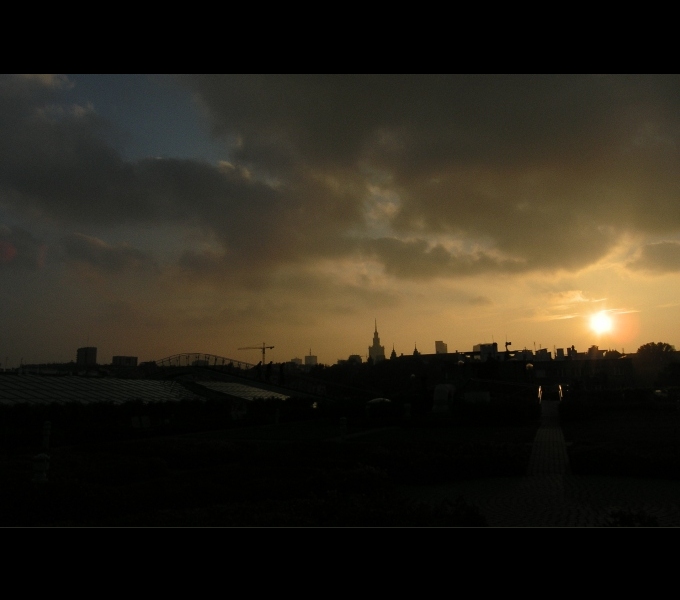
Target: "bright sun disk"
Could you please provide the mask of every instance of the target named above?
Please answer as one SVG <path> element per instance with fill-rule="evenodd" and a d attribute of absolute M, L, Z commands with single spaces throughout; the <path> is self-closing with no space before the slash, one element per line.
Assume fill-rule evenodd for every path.
<path fill-rule="evenodd" d="M 612 321 L 611 317 L 604 312 L 600 312 L 592 316 L 590 322 L 591 329 L 598 334 L 602 334 L 611 331 L 612 327 Z"/>

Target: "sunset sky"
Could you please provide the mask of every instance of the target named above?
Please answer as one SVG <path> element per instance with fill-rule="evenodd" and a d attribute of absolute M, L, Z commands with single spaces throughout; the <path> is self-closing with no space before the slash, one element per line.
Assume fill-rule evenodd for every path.
<path fill-rule="evenodd" d="M 354 354 L 366 355 L 376 320 L 385 351 L 434 353 L 434 340 L 444 340 L 450 350 L 471 350 L 476 343 L 512 341 L 511 349 L 597 346 L 632 351 L 645 342 L 680 343 L 680 77 L 603 75 L 511 76 L 303 76 L 33 75 L 0 77 L 0 361 L 3 367 L 25 363 L 75 360 L 78 346 L 97 346 L 99 363 L 109 362 L 112 355 L 134 355 L 144 362 L 182 352 L 203 352 L 257 363 L 261 354 L 237 349 L 264 343 L 275 346 L 266 360 L 285 361 L 311 352 L 327 365 Z M 590 318 L 598 312 L 611 317 L 611 331 L 594 331 Z"/>

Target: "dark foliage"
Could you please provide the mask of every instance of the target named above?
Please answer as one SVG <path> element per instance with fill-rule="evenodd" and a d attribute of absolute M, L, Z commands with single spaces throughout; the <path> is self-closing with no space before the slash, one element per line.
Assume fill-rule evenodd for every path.
<path fill-rule="evenodd" d="M 657 518 L 649 514 L 642 510 L 636 511 L 628 509 L 615 508 L 609 510 L 604 527 L 659 527 Z"/>
<path fill-rule="evenodd" d="M 675 347 L 670 344 L 662 342 L 654 343 L 655 342 L 650 342 L 639 347 L 637 351 L 637 356 L 643 359 L 652 361 L 659 360 L 663 360 L 668 357 L 671 357 L 675 351 Z"/>

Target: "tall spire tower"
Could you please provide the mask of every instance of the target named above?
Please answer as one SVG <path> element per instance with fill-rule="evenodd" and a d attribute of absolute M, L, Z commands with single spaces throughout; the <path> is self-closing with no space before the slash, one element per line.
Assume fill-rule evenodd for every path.
<path fill-rule="evenodd" d="M 377 329 L 377 318 L 375 321 L 375 327 L 372 346 L 369 346 L 368 351 L 369 356 L 373 361 L 374 363 L 385 359 L 384 346 L 380 346 L 380 340 Z"/>

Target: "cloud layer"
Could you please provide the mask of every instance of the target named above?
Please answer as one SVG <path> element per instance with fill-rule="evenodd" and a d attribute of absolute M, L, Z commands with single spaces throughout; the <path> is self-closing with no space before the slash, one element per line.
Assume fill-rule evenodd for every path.
<path fill-rule="evenodd" d="M 61 76 L 0 76 L 0 273 L 36 272 L 50 264 L 66 273 L 86 267 L 104 279 L 132 277 L 121 302 L 145 315 L 153 312 L 150 289 L 172 310 L 187 310 L 187 320 L 205 318 L 187 299 L 197 286 L 229 300 L 224 319 L 248 313 L 250 293 L 277 295 L 277 306 L 292 322 L 300 318 L 295 306 L 320 306 L 333 314 L 349 314 L 358 307 L 396 306 L 406 301 L 402 290 L 412 285 L 449 285 L 467 281 L 466 304 L 482 309 L 498 305 L 490 289 L 474 289 L 477 280 L 501 278 L 574 276 L 611 258 L 625 243 L 628 258 L 615 264 L 625 273 L 672 276 L 680 271 L 680 154 L 680 76 L 240 76 L 181 76 L 172 81 L 188 92 L 204 113 L 211 134 L 225 149 L 222 161 L 150 156 L 135 161 L 124 158 L 125 125 L 77 95 L 78 79 Z"/>
<path fill-rule="evenodd" d="M 216 165 L 190 160 L 152 158 L 128 163 L 105 141 L 112 126 L 91 108 L 67 104 L 69 84 L 64 78 L 4 78 L 0 87 L 0 190 L 4 205 L 70 225 L 93 226 L 134 225 L 155 227 L 174 222 L 201 227 L 219 242 L 224 260 L 255 267 L 370 251 L 394 277 L 427 277 L 505 271 L 582 268 L 602 258 L 627 231 L 671 236 L 680 229 L 677 99 L 680 84 L 676 77 L 533 77 L 343 76 L 321 77 L 251 76 L 229 77 L 208 76 L 184 78 L 211 118 L 215 134 L 224 138 L 230 161 Z M 370 187 L 378 185 L 394 197 L 394 209 L 382 224 L 389 234 L 372 241 L 366 230 Z M 441 235 L 458 246 L 456 253 L 432 240 Z"/>
<path fill-rule="evenodd" d="M 396 252 L 405 243 L 412 261 L 419 262 L 424 277 L 448 271 L 452 262 L 464 264 L 469 272 L 527 269 L 580 269 L 604 257 L 624 232 L 674 234 L 680 227 L 680 187 L 677 138 L 680 128 L 678 113 L 679 77 L 513 76 L 441 76 L 229 77 L 193 77 L 188 81 L 212 115 L 215 132 L 235 142 L 233 159 L 280 180 L 294 179 L 301 168 L 336 177 L 340 185 L 351 182 L 360 195 L 362 185 L 378 182 L 398 198 L 399 206 L 390 224 L 401 245 L 394 240 L 382 240 L 379 254 L 392 274 L 410 276 L 412 268 L 398 268 L 389 260 L 387 246 Z M 484 243 L 504 259 L 485 259 L 489 254 L 453 255 L 430 243 L 431 235 L 442 235 L 466 243 Z M 356 192 L 346 198 L 355 211 Z"/>
<path fill-rule="evenodd" d="M 680 242 L 666 241 L 646 245 L 642 247 L 639 256 L 628 264 L 628 268 L 654 273 L 676 273 L 680 272 Z"/>

